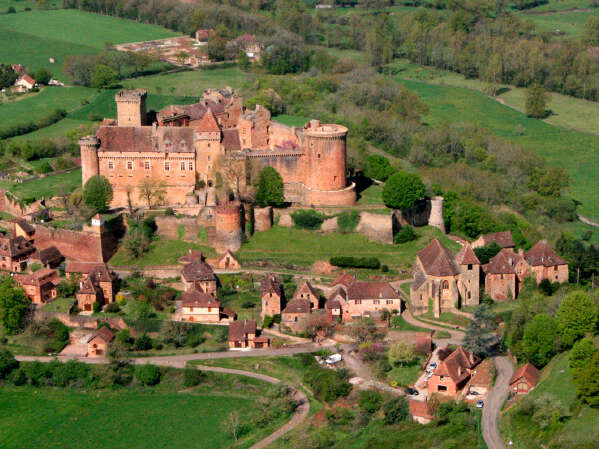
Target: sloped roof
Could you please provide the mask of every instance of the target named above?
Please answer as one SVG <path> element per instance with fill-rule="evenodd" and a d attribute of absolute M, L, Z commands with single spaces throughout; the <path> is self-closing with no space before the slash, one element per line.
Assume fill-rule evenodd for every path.
<path fill-rule="evenodd" d="M 331 298 L 327 300 L 325 304 L 325 309 L 329 310 L 336 309 L 341 309 L 342 306 L 339 300 L 335 298 Z"/>
<path fill-rule="evenodd" d="M 105 126 L 99 128 L 97 132 L 97 136 L 100 140 L 100 144 L 99 151 L 138 152 L 160 152 L 167 150 L 166 143 L 170 142 L 171 146 L 169 150 L 172 152 L 195 152 L 193 136 L 193 129 L 189 127 L 174 127 L 166 126 L 154 128 L 151 126 Z M 156 140 L 154 141 L 153 136 L 155 131 Z M 157 143 L 157 147 L 154 146 L 153 142 Z"/>
<path fill-rule="evenodd" d="M 212 269 L 208 264 L 200 260 L 196 260 L 188 264 L 184 265 L 182 272 L 183 277 L 187 282 L 204 281 L 216 281 L 216 277 Z"/>
<path fill-rule="evenodd" d="M 411 416 L 419 417 L 424 418 L 431 419 L 434 417 L 430 411 L 428 406 L 428 402 L 416 400 L 411 398 L 409 402 L 409 412 Z"/>
<path fill-rule="evenodd" d="M 504 231 L 500 232 L 485 234 L 481 236 L 485 246 L 495 242 L 502 248 L 511 248 L 515 247 L 515 245 L 510 231 Z"/>
<path fill-rule="evenodd" d="M 89 274 L 94 267 L 99 262 L 80 262 L 74 261 L 76 262 L 68 262 L 65 269 L 65 273 L 74 273 Z"/>
<path fill-rule="evenodd" d="M 427 275 L 436 276 L 451 276 L 459 274 L 459 269 L 457 265 L 453 253 L 441 243 L 439 239 L 434 239 L 433 241 L 418 253 L 418 257 Z"/>
<path fill-rule="evenodd" d="M 527 363 L 521 367 L 514 373 L 509 382 L 510 385 L 516 382 L 522 378 L 527 380 L 532 387 L 536 386 L 540 376 L 540 372 L 535 366 L 530 363 Z"/>
<path fill-rule="evenodd" d="M 222 130 L 222 143 L 225 149 L 229 151 L 237 151 L 241 150 L 241 145 L 240 143 L 238 130 L 235 128 L 230 129 L 226 129 Z"/>
<path fill-rule="evenodd" d="M 348 299 L 398 299 L 399 295 L 388 282 L 371 282 L 357 281 L 350 285 L 347 292 Z"/>
<path fill-rule="evenodd" d="M 291 300 L 284 309 L 281 313 L 310 313 L 311 307 L 311 302 L 307 299 L 301 298 L 297 298 Z"/>
<path fill-rule="evenodd" d="M 182 297 L 182 305 L 185 307 L 220 307 L 220 301 L 219 301 L 211 295 L 207 294 L 196 289 L 193 289 L 189 291 L 183 292 Z"/>
<path fill-rule="evenodd" d="M 212 111 L 209 107 L 208 109 L 200 121 L 196 128 L 196 132 L 216 132 L 220 133 L 220 128 Z"/>
<path fill-rule="evenodd" d="M 106 264 L 102 263 L 96 263 L 89 272 L 89 277 L 92 281 L 97 282 L 112 282 L 116 276 L 112 273 L 111 273 Z"/>
<path fill-rule="evenodd" d="M 64 259 L 64 256 L 60 252 L 55 246 L 51 246 L 41 250 L 36 251 L 31 257 L 31 259 L 40 261 L 41 264 L 45 265 L 49 263 Z"/>
<path fill-rule="evenodd" d="M 245 319 L 247 320 L 233 322 L 229 326 L 229 341 L 236 341 L 245 339 L 247 334 L 256 334 L 256 320 L 249 320 Z"/>
<path fill-rule="evenodd" d="M 14 220 L 15 224 L 19 226 L 22 230 L 28 234 L 31 234 L 35 233 L 35 227 L 25 220 L 21 218 L 19 218 Z"/>
<path fill-rule="evenodd" d="M 332 287 L 338 285 L 342 285 L 347 288 L 348 287 L 356 281 L 356 278 L 352 275 L 344 271 L 341 275 L 336 278 L 330 285 Z"/>
<path fill-rule="evenodd" d="M 260 286 L 261 290 L 261 296 L 264 296 L 265 294 L 272 293 L 277 294 L 279 297 L 282 296 L 282 287 L 280 282 L 278 278 L 272 273 L 268 273 L 262 281 Z"/>
<path fill-rule="evenodd" d="M 85 294 L 96 294 L 98 290 L 97 289 L 89 277 L 82 281 L 78 293 Z"/>
<path fill-rule="evenodd" d="M 338 286 L 329 296 L 328 300 L 331 300 L 336 298 L 339 297 L 345 302 L 347 301 L 347 293 L 345 289 L 340 286 Z"/>
<path fill-rule="evenodd" d="M 301 293 L 307 294 L 309 294 L 308 293 L 317 298 L 319 298 L 319 294 L 318 293 L 314 288 L 309 281 L 304 281 L 296 291 L 293 297 L 294 298 L 300 298 Z"/>
<path fill-rule="evenodd" d="M 14 275 L 14 279 L 19 283 L 23 285 L 32 285 L 39 286 L 44 285 L 48 283 L 53 283 L 58 278 L 58 274 L 55 269 L 44 268 L 32 273 L 22 274 L 19 273 Z"/>
<path fill-rule="evenodd" d="M 472 369 L 476 365 L 477 361 L 474 357 L 473 354 L 463 349 L 460 345 L 456 350 L 451 353 L 448 357 L 443 360 L 435 370 L 433 374 L 440 376 L 448 376 L 457 384 L 458 384 L 471 375 L 468 370 Z"/>
<path fill-rule="evenodd" d="M 12 258 L 26 255 L 31 253 L 36 250 L 32 243 L 28 240 L 21 236 L 16 237 L 0 237 L 0 255 L 6 256 Z"/>
<path fill-rule="evenodd" d="M 461 265 L 480 265 L 480 261 L 477 257 L 469 243 L 465 243 L 458 253 L 455 258 L 456 262 Z"/>
<path fill-rule="evenodd" d="M 486 273 L 491 274 L 515 274 L 514 266 L 520 258 L 522 257 L 510 250 L 502 249 L 499 253 L 494 256 L 484 268 Z"/>
<path fill-rule="evenodd" d="M 524 254 L 524 257 L 531 266 L 549 266 L 564 265 L 568 263 L 556 254 L 552 248 L 543 240 L 534 245 L 529 251 Z"/>
<path fill-rule="evenodd" d="M 93 334 L 88 341 L 89 342 L 96 338 L 99 338 L 103 340 L 108 343 L 112 341 L 113 340 L 115 336 L 113 332 L 105 326 L 103 326 L 103 327 Z"/>
<path fill-rule="evenodd" d="M 426 276 L 425 275 L 420 269 L 416 269 L 414 273 L 414 279 L 410 287 L 412 291 L 415 291 L 419 289 L 427 280 Z"/>
<path fill-rule="evenodd" d="M 198 250 L 192 250 L 190 249 L 188 254 L 182 256 L 179 260 L 184 263 L 188 263 L 193 262 L 197 260 L 202 261 L 204 261 L 204 256 L 202 251 Z"/>

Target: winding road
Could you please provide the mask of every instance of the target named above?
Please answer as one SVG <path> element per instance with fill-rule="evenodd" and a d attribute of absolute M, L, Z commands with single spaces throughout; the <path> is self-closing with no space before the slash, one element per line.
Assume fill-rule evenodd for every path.
<path fill-rule="evenodd" d="M 506 449 L 506 448 L 500 436 L 498 424 L 500 411 L 503 404 L 509 393 L 509 381 L 513 373 L 513 367 L 509 359 L 504 356 L 495 356 L 494 361 L 497 371 L 497 375 L 494 387 L 490 391 L 483 409 L 482 418 L 482 433 L 485 441 L 489 449 Z"/>

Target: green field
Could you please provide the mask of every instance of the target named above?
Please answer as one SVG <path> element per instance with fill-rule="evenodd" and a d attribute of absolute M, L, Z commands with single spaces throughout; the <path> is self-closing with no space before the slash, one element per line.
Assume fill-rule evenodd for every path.
<path fill-rule="evenodd" d="M 110 264 L 116 266 L 134 266 L 138 267 L 166 265 L 177 265 L 179 258 L 188 253 L 190 249 L 196 250 L 200 250 L 208 257 L 212 257 L 216 254 L 213 248 L 179 240 L 173 240 L 159 239 L 152 242 L 149 250 L 141 259 L 132 259 L 127 253 L 125 248 L 122 245 L 117 252 L 110 260 Z"/>
<path fill-rule="evenodd" d="M 308 122 L 309 122 L 311 118 L 299 116 L 295 116 L 282 114 L 271 118 L 275 121 L 289 126 L 302 127 Z"/>
<path fill-rule="evenodd" d="M 149 94 L 174 95 L 182 97 L 193 97 L 197 98 L 201 97 L 204 90 L 210 88 L 221 88 L 228 86 L 235 88 L 239 88 L 246 79 L 247 75 L 236 67 L 231 68 L 222 68 L 216 69 L 194 70 L 175 73 L 168 73 L 153 75 L 145 77 L 127 80 L 123 82 L 124 87 L 129 88 L 143 88 L 147 89 Z M 153 96 L 149 95 L 148 100 Z"/>
<path fill-rule="evenodd" d="M 32 122 L 36 122 L 43 118 L 47 117 L 57 109 L 63 109 L 69 111 L 81 107 L 82 101 L 86 100 L 90 100 L 97 95 L 97 90 L 83 87 L 46 87 L 36 94 L 18 101 L 0 104 L 0 128 L 4 129 L 14 125 Z"/>
<path fill-rule="evenodd" d="M 42 197 L 49 198 L 55 195 L 58 185 L 64 185 L 69 192 L 81 186 L 81 169 L 76 169 L 69 172 L 56 175 L 52 175 L 21 183 L 13 183 L 5 181 L 0 181 L 0 187 L 11 191 L 20 198 L 30 198 L 41 199 Z"/>
<path fill-rule="evenodd" d="M 54 124 L 31 133 L 25 134 L 12 138 L 12 140 L 36 140 L 50 138 L 50 139 L 57 138 L 61 138 L 71 131 L 77 129 L 82 126 L 88 126 L 94 123 L 86 120 L 72 119 L 68 117 Z"/>
<path fill-rule="evenodd" d="M 538 398 L 548 395 L 554 401 L 558 401 L 567 409 L 575 408 L 576 412 L 563 423 L 556 425 L 550 426 L 544 430 L 539 429 L 529 416 L 524 416 L 518 413 L 519 405 L 515 405 L 502 415 L 500 422 L 500 427 L 504 440 L 509 439 L 514 441 L 513 449 L 535 449 L 541 447 L 556 447 L 584 449 L 595 449 L 599 440 L 599 410 L 584 406 L 579 409 L 576 405 L 576 391 L 568 367 L 568 351 L 555 357 L 542 371 L 541 380 L 533 391 L 528 395 L 532 398 Z"/>
<path fill-rule="evenodd" d="M 133 21 L 74 10 L 61 10 L 42 11 L 38 10 L 14 14 L 0 15 L 0 62 L 12 64 L 21 63 L 33 71 L 41 67 L 46 67 L 59 79 L 66 81 L 61 69 L 67 56 L 75 54 L 94 54 L 104 49 L 107 42 L 114 44 L 164 38 L 178 34 L 158 26 L 143 24 Z M 49 58 L 54 58 L 55 63 L 50 63 Z"/>
<path fill-rule="evenodd" d="M 526 13 L 537 13 L 555 11 L 560 11 L 576 9 L 592 9 L 591 0 L 549 0 L 547 3 L 530 9 L 526 11 L 523 15 L 529 15 Z"/>
<path fill-rule="evenodd" d="M 244 262 L 263 260 L 269 260 L 278 263 L 294 264 L 304 266 L 310 265 L 316 261 L 327 261 L 334 256 L 365 256 L 376 257 L 384 264 L 397 269 L 408 270 L 411 266 L 418 251 L 435 237 L 439 237 L 450 249 L 457 249 L 457 244 L 446 237 L 436 228 L 428 227 L 416 228 L 419 238 L 415 241 L 399 245 L 389 245 L 373 242 L 363 235 L 357 234 L 323 233 L 276 226 L 268 231 L 258 232 L 253 235 L 249 242 L 243 245 L 237 256 Z"/>
<path fill-rule="evenodd" d="M 591 12 L 584 11 L 564 12 L 553 14 L 540 15 L 532 14 L 524 14 L 520 16 L 534 23 L 539 31 L 543 31 L 554 32 L 558 30 L 564 34 L 559 37 L 570 39 L 580 38 L 584 32 L 585 26 L 590 17 L 599 15 L 599 11 L 595 10 Z"/>

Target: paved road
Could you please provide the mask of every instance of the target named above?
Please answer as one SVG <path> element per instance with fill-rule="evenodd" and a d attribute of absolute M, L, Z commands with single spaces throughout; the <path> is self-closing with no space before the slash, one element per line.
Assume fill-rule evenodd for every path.
<path fill-rule="evenodd" d="M 513 366 L 507 357 L 503 356 L 496 356 L 494 360 L 497 371 L 497 377 L 494 386 L 489 393 L 483 409 L 482 418 L 482 434 L 489 449 L 506 449 L 500 436 L 498 425 L 500 410 L 509 392 L 509 381 L 513 373 Z"/>
<path fill-rule="evenodd" d="M 300 390 L 290 387 L 297 405 L 293 417 L 285 424 L 267 437 L 251 446 L 250 449 L 262 449 L 267 447 L 276 440 L 302 423 L 309 414 L 310 406 L 307 396 Z M 277 384 L 281 382 L 279 379 L 263 374 L 242 370 L 200 365 L 191 365 L 202 371 L 206 371 L 238 375 L 249 377 L 273 384 Z M 133 364 L 140 364 L 151 363 L 156 365 L 183 368 L 188 360 L 199 360 L 198 358 L 192 359 L 185 359 L 186 356 L 165 356 L 163 357 L 151 357 L 140 359 L 132 359 Z M 18 361 L 34 361 L 49 362 L 57 358 L 54 357 L 15 356 Z M 85 358 L 77 358 L 82 362 L 92 364 L 97 364 L 106 363 L 108 360 L 101 358 Z M 242 354 L 249 355 L 262 355 L 266 351 L 260 351 L 260 354 L 257 351 L 252 354 L 247 352 L 241 353 L 236 352 L 220 353 L 212 353 L 215 354 L 229 354 L 229 357 L 236 357 Z M 275 354 L 282 355 L 290 355 L 299 352 L 289 349 L 280 350 Z M 64 362 L 74 359 L 74 357 L 60 357 L 59 359 Z M 309 352 L 305 347 L 303 352 Z M 222 357 L 212 357 L 215 358 L 224 358 Z M 200 354 L 194 354 L 195 357 Z"/>

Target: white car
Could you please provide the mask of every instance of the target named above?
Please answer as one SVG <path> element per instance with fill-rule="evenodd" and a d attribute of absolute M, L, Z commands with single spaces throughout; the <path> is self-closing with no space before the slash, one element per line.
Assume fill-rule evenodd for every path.
<path fill-rule="evenodd" d="M 476 403 L 476 408 L 483 408 L 484 404 L 483 400 L 478 400 Z"/>

